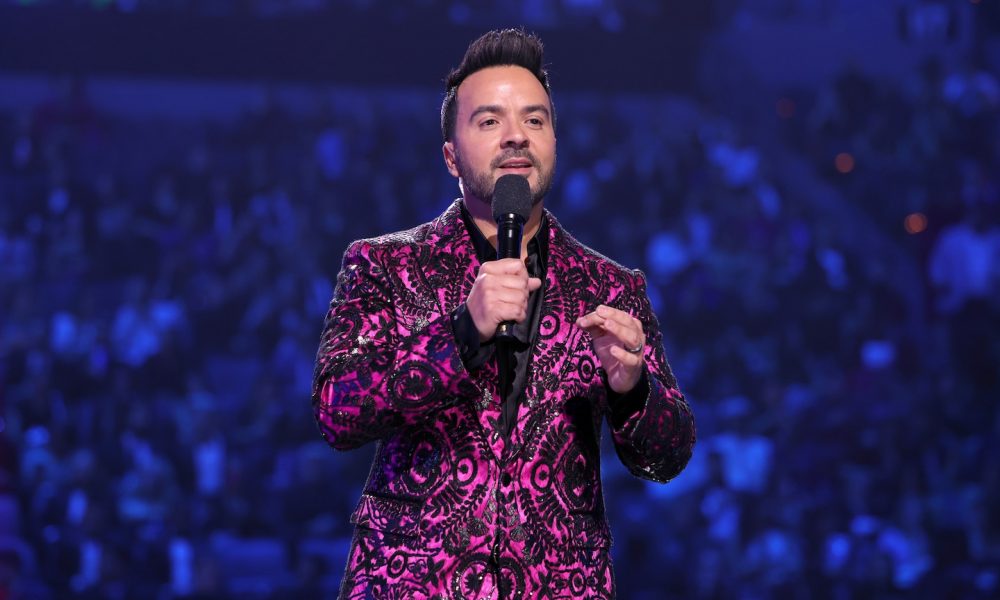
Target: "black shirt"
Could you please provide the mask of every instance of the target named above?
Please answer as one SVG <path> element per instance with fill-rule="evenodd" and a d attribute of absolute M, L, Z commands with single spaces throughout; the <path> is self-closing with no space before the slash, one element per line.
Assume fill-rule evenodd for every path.
<path fill-rule="evenodd" d="M 541 279 L 543 285 L 529 294 L 526 320 L 516 323 L 513 330 L 515 338 L 506 348 L 498 347 L 494 338 L 480 343 L 479 333 L 465 304 L 461 304 L 452 314 L 453 329 L 463 363 L 469 372 L 479 369 L 496 351 L 502 398 L 502 409 L 498 425 L 499 433 L 508 439 L 516 419 L 517 411 L 526 390 L 528 365 L 531 351 L 536 341 L 544 291 L 548 249 L 549 225 L 544 213 L 539 228 L 528 244 L 526 264 L 529 276 Z M 639 381 L 631 391 L 621 394 L 615 392 L 605 385 L 608 396 L 611 421 L 615 427 L 621 427 L 628 418 L 642 409 L 649 392 L 647 374 L 645 368 Z M 480 263 L 496 260 L 496 249 L 481 232 L 463 203 L 461 207 L 462 219 L 468 231 Z"/>
<path fill-rule="evenodd" d="M 479 339 L 479 333 L 464 303 L 457 308 L 452 315 L 455 334 L 463 362 L 469 371 L 478 370 L 495 351 L 497 357 L 500 380 L 499 388 L 503 396 L 499 427 L 499 432 L 507 439 L 512 431 L 518 408 L 523 399 L 527 382 L 527 367 L 537 335 L 544 289 L 548 247 L 548 219 L 543 215 L 538 231 L 528 242 L 526 264 L 529 276 L 539 278 L 543 285 L 529 294 L 526 320 L 515 323 L 513 330 L 514 339 L 507 343 L 497 343 L 494 338 L 481 343 Z M 476 225 L 463 202 L 461 206 L 462 219 L 468 231 L 480 263 L 496 260 L 497 251 Z"/>

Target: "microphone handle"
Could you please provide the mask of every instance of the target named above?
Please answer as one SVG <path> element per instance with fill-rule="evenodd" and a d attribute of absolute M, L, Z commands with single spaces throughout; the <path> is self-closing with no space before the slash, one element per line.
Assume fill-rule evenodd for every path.
<path fill-rule="evenodd" d="M 512 258 L 520 258 L 524 222 L 516 213 L 501 215 L 497 222 L 498 226 L 497 239 L 497 259 Z M 514 321 L 504 321 L 497 326 L 496 337 L 497 341 L 508 341 L 514 338 Z"/>

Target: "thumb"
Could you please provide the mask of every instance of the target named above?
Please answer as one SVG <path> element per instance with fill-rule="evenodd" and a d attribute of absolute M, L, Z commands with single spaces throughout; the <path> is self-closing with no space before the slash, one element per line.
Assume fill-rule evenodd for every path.
<path fill-rule="evenodd" d="M 541 280 L 538 278 L 532 277 L 528 279 L 528 290 L 529 292 L 537 290 L 541 287 Z"/>

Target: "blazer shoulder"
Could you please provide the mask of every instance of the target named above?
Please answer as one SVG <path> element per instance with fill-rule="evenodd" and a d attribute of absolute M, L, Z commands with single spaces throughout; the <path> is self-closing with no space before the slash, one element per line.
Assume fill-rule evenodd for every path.
<path fill-rule="evenodd" d="M 356 240 L 348 246 L 345 255 L 354 256 L 360 253 L 372 258 L 391 255 L 406 249 L 412 249 L 419 246 L 428 246 L 432 247 L 460 238 L 461 221 L 459 200 L 456 200 L 440 215 L 434 219 L 412 228 Z"/>
<path fill-rule="evenodd" d="M 646 276 L 640 269 L 628 267 L 603 254 L 579 241 L 560 226 L 560 234 L 563 238 L 567 253 L 573 256 L 585 267 L 594 267 L 603 272 L 609 271 L 614 281 L 626 281 L 635 287 L 644 286 L 646 282 Z"/>
<path fill-rule="evenodd" d="M 361 255 L 372 260 L 382 256 L 394 254 L 403 248 L 421 244 L 425 242 L 432 223 L 424 223 L 424 224 L 408 229 L 355 240 L 349 244 L 345 252 L 345 256 L 356 256 Z"/>

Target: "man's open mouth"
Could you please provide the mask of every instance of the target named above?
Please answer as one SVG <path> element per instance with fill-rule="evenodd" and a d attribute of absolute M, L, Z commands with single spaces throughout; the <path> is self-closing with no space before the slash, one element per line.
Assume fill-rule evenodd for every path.
<path fill-rule="evenodd" d="M 533 167 L 532 161 L 525 159 L 512 159 L 502 162 L 499 168 L 510 169 L 529 168 Z"/>

